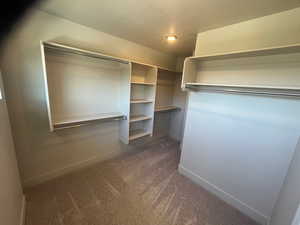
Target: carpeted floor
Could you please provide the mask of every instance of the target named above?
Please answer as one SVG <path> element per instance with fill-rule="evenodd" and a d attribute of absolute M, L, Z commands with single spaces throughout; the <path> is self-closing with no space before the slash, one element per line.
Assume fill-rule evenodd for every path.
<path fill-rule="evenodd" d="M 137 151 L 127 154 L 115 159 L 100 163 L 91 167 L 56 179 L 26 190 L 27 204 L 26 225 L 170 225 L 257 225 L 256 223 L 236 210 L 179 174 L 177 170 L 180 154 L 178 144 L 166 139 L 161 140 Z"/>

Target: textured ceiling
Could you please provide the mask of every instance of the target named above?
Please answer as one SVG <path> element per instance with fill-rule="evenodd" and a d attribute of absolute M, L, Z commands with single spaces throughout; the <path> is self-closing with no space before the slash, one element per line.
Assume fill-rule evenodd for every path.
<path fill-rule="evenodd" d="M 298 7 L 300 7 L 300 0 L 48 0 L 38 7 L 47 12 L 72 21 L 143 45 L 172 54 L 184 56 L 191 55 L 194 48 L 197 33 L 203 31 L 271 14 Z M 178 40 L 174 43 L 168 43 L 165 39 L 165 34 L 174 33 L 178 36 Z"/>

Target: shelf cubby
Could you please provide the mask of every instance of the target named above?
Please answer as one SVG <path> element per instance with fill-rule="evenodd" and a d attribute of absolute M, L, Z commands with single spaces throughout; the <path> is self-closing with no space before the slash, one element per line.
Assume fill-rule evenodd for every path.
<path fill-rule="evenodd" d="M 129 137 L 129 141 L 133 141 L 140 138 L 147 136 L 150 136 L 151 134 L 152 133 L 143 129 L 134 129 L 136 130 L 131 130 L 130 133 Z"/>
<path fill-rule="evenodd" d="M 148 135 L 152 136 L 153 130 L 154 104 L 156 87 L 157 73 L 157 68 L 149 65 L 134 63 L 132 63 L 131 84 L 130 97 L 131 95 L 130 106 L 130 130 L 129 141 L 131 141 Z"/>
<path fill-rule="evenodd" d="M 126 143 L 124 136 L 128 136 L 129 130 L 130 84 L 130 80 L 131 62 L 96 52 L 50 42 L 41 42 L 41 48 L 47 106 L 50 130 L 52 132 L 64 129 L 78 127 L 95 123 L 118 120 L 120 125 L 120 139 Z"/>

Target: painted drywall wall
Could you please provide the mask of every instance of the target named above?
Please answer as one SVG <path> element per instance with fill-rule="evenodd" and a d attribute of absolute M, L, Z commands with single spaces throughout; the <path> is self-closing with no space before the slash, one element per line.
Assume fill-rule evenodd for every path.
<path fill-rule="evenodd" d="M 300 134 L 300 122 L 298 118 L 300 111 L 300 102 L 296 99 L 286 99 L 252 96 L 197 92 L 191 92 L 189 99 L 181 160 L 180 164 L 180 171 L 245 213 L 265 225 L 271 215 L 294 153 Z"/>
<path fill-rule="evenodd" d="M 93 162 L 106 159 L 122 152 L 124 148 L 119 141 L 119 127 L 118 122 L 111 122 L 67 130 L 54 133 L 49 132 L 48 118 L 47 114 L 41 56 L 39 42 L 49 40 L 97 51 L 110 55 L 126 58 L 171 68 L 175 68 L 177 58 L 151 49 L 95 30 L 33 9 L 15 29 L 8 39 L 3 49 L 1 60 L 6 91 L 9 101 L 8 105 L 16 148 L 22 179 L 25 185 L 31 185 Z"/>
<path fill-rule="evenodd" d="M 266 224 L 269 220 L 283 184 L 300 135 L 298 114 L 300 109 L 300 101 L 296 99 L 270 98 L 259 96 L 220 94 L 222 93 L 191 92 L 188 102 L 182 157 L 179 170 L 184 174 L 261 223 Z M 195 52 L 196 56 L 288 45 L 300 43 L 300 8 L 232 25 L 198 34 Z M 225 60 L 218 60 L 201 64 L 198 68 L 198 82 L 219 84 L 300 86 L 299 79 L 299 54 L 278 56 Z"/>
<path fill-rule="evenodd" d="M 296 44 L 300 42 L 300 8 L 286 11 L 268 16 L 263 17 L 216 29 L 197 34 L 197 39 L 195 51 L 196 56 L 237 51 L 239 51 L 279 46 Z"/>
<path fill-rule="evenodd" d="M 281 191 L 280 195 L 273 213 L 270 225 L 281 225 L 283 224 L 288 225 L 296 225 L 296 220 L 294 224 L 292 224 L 294 219 L 297 219 L 296 214 L 297 210 L 300 205 L 300 148 L 300 138 L 297 146 L 294 157 L 290 167 L 284 184 Z M 298 224 L 300 220 L 298 215 Z"/>
<path fill-rule="evenodd" d="M 10 225 L 19 225 L 22 217 L 23 197 L 22 189 L 19 175 L 14 147 L 12 138 L 11 134 L 11 130 L 9 120 L 3 88 L 1 74 L 0 72 L 0 87 L 2 99 L 0 97 L 0 178 L 1 182 L 0 195 L 0 218 L 1 224 Z"/>
<path fill-rule="evenodd" d="M 177 72 L 182 72 L 183 70 L 183 68 L 185 57 L 178 56 L 177 58 L 176 69 Z"/>

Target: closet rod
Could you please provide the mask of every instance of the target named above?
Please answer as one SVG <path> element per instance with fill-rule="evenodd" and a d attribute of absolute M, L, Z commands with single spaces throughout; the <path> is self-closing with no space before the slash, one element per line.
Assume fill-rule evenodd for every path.
<path fill-rule="evenodd" d="M 192 85 L 186 84 L 186 87 L 193 90 L 198 91 L 218 92 L 225 93 L 230 93 L 234 94 L 235 93 L 239 94 L 252 95 L 258 95 L 274 97 L 285 97 L 300 98 L 300 89 L 294 88 L 287 89 L 282 88 L 278 88 L 274 87 L 275 88 L 267 87 L 247 87 L 235 86 L 237 87 L 231 86 L 227 86 L 209 85 Z"/>
<path fill-rule="evenodd" d="M 53 125 L 54 129 L 55 130 L 59 130 L 63 129 L 72 128 L 89 125 L 93 123 L 99 122 L 116 121 L 122 120 L 126 120 L 127 118 L 127 117 L 123 115 L 121 116 L 113 116 L 105 117 L 97 119 L 86 120 L 80 121 L 67 122 L 61 123 L 57 123 Z"/>
<path fill-rule="evenodd" d="M 113 61 L 125 64 L 129 64 L 129 61 L 127 61 L 112 57 L 100 54 L 100 53 L 89 51 L 81 49 L 63 45 L 58 44 L 54 43 L 46 42 L 44 42 L 42 43 L 45 49 L 51 49 L 56 50 L 62 52 L 75 54 L 89 57 L 94 58 L 102 59 L 104 60 Z"/>

